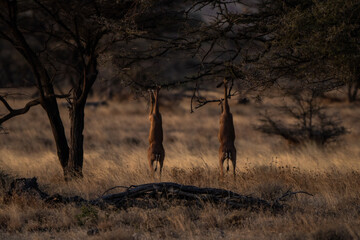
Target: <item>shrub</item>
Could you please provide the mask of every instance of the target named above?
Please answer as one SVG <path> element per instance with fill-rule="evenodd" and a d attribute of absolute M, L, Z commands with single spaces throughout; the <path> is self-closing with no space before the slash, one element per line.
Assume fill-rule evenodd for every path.
<path fill-rule="evenodd" d="M 279 112 L 286 116 L 290 117 L 292 123 L 286 123 L 278 119 L 274 119 L 272 114 L 265 112 L 260 120 L 261 124 L 255 127 L 255 129 L 267 134 L 280 136 L 285 139 L 291 144 L 299 144 L 310 141 L 320 145 L 336 140 L 339 137 L 347 133 L 347 130 L 342 126 L 339 117 L 332 116 L 326 113 L 326 108 L 322 106 L 319 100 L 319 95 L 316 91 L 306 92 L 307 93 L 298 94 L 294 93 L 290 95 L 291 105 L 285 105 L 279 108 Z"/>

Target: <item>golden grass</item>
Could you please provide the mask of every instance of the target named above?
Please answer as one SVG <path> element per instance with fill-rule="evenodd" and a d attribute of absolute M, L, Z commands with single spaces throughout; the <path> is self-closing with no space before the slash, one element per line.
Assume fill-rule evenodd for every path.
<path fill-rule="evenodd" d="M 131 208 L 126 211 L 116 210 L 111 211 L 85 207 L 67 206 L 52 208 L 40 202 L 18 199 L 9 204 L 0 203 L 0 239 L 146 239 L 173 238 L 190 239 L 320 239 L 360 239 L 360 146 L 358 140 L 360 136 L 359 120 L 360 106 L 338 103 L 329 105 L 331 111 L 343 117 L 344 125 L 352 132 L 324 149 L 310 144 L 297 148 L 288 147 L 280 138 L 264 135 L 253 130 L 252 126 L 257 122 L 259 111 L 270 108 L 280 100 L 268 98 L 263 104 L 231 105 L 237 137 L 236 144 L 238 155 L 237 181 L 233 182 L 229 175 L 223 183 L 218 180 L 218 164 L 217 153 L 219 144 L 217 138 L 219 111 L 218 105 L 209 105 L 193 113 L 189 114 L 189 100 L 184 101 L 170 109 L 170 104 L 162 108 L 164 134 L 164 144 L 166 155 L 162 180 L 201 186 L 225 188 L 240 193 L 263 198 L 272 201 L 288 190 L 303 190 L 311 193 L 315 196 L 298 195 L 288 200 L 289 207 L 286 212 L 277 215 L 269 212 L 232 211 L 208 205 L 203 209 L 186 206 L 175 206 L 165 209 L 151 209 Z M 84 179 L 78 182 L 64 183 L 49 126 L 41 107 L 34 108 L 27 114 L 4 124 L 10 134 L 0 135 L 0 171 L 15 177 L 37 177 L 41 188 L 51 194 L 79 195 L 88 199 L 98 198 L 107 188 L 118 185 L 131 185 L 151 182 L 146 156 L 149 123 L 146 103 L 141 100 L 131 100 L 127 102 L 110 102 L 108 106 L 86 108 Z M 69 126 L 66 106 L 62 106 L 61 111 L 67 130 Z M 21 100 L 14 103 L 20 106 L 25 102 Z"/>

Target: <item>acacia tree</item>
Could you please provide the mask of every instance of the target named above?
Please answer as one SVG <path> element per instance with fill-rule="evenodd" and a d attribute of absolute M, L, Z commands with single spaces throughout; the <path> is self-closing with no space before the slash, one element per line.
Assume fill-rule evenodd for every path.
<path fill-rule="evenodd" d="M 147 31 L 139 37 L 138 41 L 130 43 L 134 52 L 124 52 L 116 53 L 115 64 L 122 67 L 118 76 L 122 76 L 122 82 L 126 82 L 134 88 L 141 91 L 157 86 L 172 87 L 189 83 L 197 86 L 210 86 L 212 82 L 224 77 L 232 79 L 244 89 L 263 87 L 267 87 L 266 78 L 258 78 L 252 73 L 252 78 L 245 74 L 254 68 L 251 64 L 258 60 L 260 56 L 266 52 L 269 33 L 267 29 L 259 27 L 261 22 L 269 21 L 270 17 L 257 11 L 258 6 L 250 1 L 237 0 L 227 1 L 213 1 L 209 0 L 201 1 L 165 1 L 158 1 L 152 11 L 147 12 L 152 17 L 150 22 L 148 16 L 139 19 L 145 29 L 149 28 L 153 31 Z M 175 76 L 166 76 L 163 72 L 169 71 L 169 64 L 179 64 L 179 59 L 192 59 L 186 62 L 188 69 Z M 204 101 L 197 97 L 201 101 L 200 105 L 204 105 Z M 132 81 L 123 80 L 127 78 Z"/>
<path fill-rule="evenodd" d="M 302 1 L 294 0 L 287 1 L 277 0 L 247 1 L 242 0 L 222 1 L 209 1 L 205 0 L 196 2 L 190 7 L 189 12 L 203 12 L 209 16 L 200 29 L 189 26 L 187 32 L 191 37 L 184 43 L 193 48 L 200 61 L 198 74 L 192 78 L 203 78 L 217 76 L 227 76 L 235 80 L 245 88 L 265 88 L 271 86 L 274 82 L 296 84 L 304 87 L 317 85 L 327 91 L 345 84 L 349 85 L 349 101 L 355 100 L 359 85 L 359 52 L 360 31 L 359 24 L 360 5 L 355 1 L 348 0 L 344 1 L 338 0 L 323 1 L 309 0 Z"/>
<path fill-rule="evenodd" d="M 349 0 L 336 0 L 322 1 L 310 0 L 300 1 L 294 0 L 290 1 L 270 0 L 265 0 L 260 6 L 260 12 L 274 16 L 271 24 L 265 25 L 265 28 L 269 29 L 271 33 L 270 50 L 259 63 L 266 69 L 267 75 L 276 78 L 287 78 L 293 80 L 299 80 L 298 82 L 303 85 L 316 85 L 326 91 L 348 84 L 348 98 L 350 102 L 356 100 L 357 92 L 360 86 L 360 73 L 359 69 L 360 65 L 360 21 L 359 17 L 360 11 L 360 5 L 358 2 Z"/>
<path fill-rule="evenodd" d="M 29 102 L 21 109 L 13 109 L 6 100 L 5 96 L 0 96 L 0 100 L 9 112 L 0 119 L 0 124 L 12 118 L 26 113 L 33 106 L 40 105 L 46 113 L 51 126 L 59 160 L 64 172 L 65 179 L 82 176 L 83 158 L 83 144 L 84 110 L 88 95 L 98 75 L 98 58 L 113 42 L 126 40 L 136 33 L 136 27 L 134 20 L 143 9 L 142 1 L 78 1 L 72 2 L 37 0 L 30 1 L 0 0 L 0 37 L 8 41 L 25 59 L 32 71 L 39 97 Z M 66 98 L 69 103 L 69 111 L 71 125 L 69 143 L 66 137 L 56 98 Z M 54 88 L 56 81 L 61 80 L 67 71 L 71 71 L 74 82 L 74 86 L 70 89 L 69 94 L 61 95 L 55 93 Z M 112 32 L 110 28 L 104 23 L 103 19 L 112 19 L 121 23 L 121 28 L 117 28 L 117 32 Z"/>
<path fill-rule="evenodd" d="M 266 50 L 267 34 L 263 28 L 259 28 L 259 21 L 264 21 L 265 17 L 256 11 L 257 6 L 249 1 L 236 0 L 228 1 L 190 1 L 176 1 L 181 7 L 174 11 L 173 1 L 171 5 L 170 18 L 174 18 L 182 24 L 172 25 L 166 24 L 166 13 L 165 17 L 165 24 L 157 17 L 156 25 L 161 25 L 160 29 L 168 29 L 160 33 L 148 34 L 141 37 L 147 40 L 147 48 L 142 44 L 140 50 L 130 56 L 125 54 L 118 55 L 121 60 L 119 66 L 138 64 L 139 69 L 147 69 L 147 71 L 134 71 L 139 80 L 130 81 L 131 85 L 142 91 L 156 86 L 171 87 L 182 85 L 187 83 L 196 84 L 192 102 L 197 102 L 199 107 L 211 102 L 218 102 L 219 100 L 207 100 L 201 97 L 198 90 L 200 86 L 211 86 L 214 81 L 224 77 L 231 79 L 244 89 L 266 86 L 265 79 L 256 79 L 245 76 L 249 64 L 257 61 Z M 164 79 L 157 73 L 161 72 L 169 59 L 173 62 L 177 58 L 191 59 L 187 71 L 172 79 Z M 156 74 L 152 71 L 154 56 L 156 56 Z M 132 72 L 121 72 L 133 78 Z M 170 11 L 162 6 L 161 11 Z M 170 1 L 159 1 L 161 5 Z M 229 97 L 235 95 L 230 92 Z M 164 17 L 160 10 L 160 16 Z"/>
<path fill-rule="evenodd" d="M 254 68 L 253 63 L 257 61 L 261 55 L 267 51 L 266 43 L 268 40 L 268 34 L 264 28 L 261 28 L 259 22 L 264 21 L 267 17 L 258 12 L 258 6 L 251 1 L 242 0 L 218 1 L 205 0 L 203 1 L 190 1 L 185 11 L 185 16 L 192 21 L 185 22 L 183 29 L 183 36 L 178 40 L 180 48 L 188 51 L 194 59 L 193 66 L 194 71 L 187 75 L 185 79 L 189 82 L 195 82 L 195 87 L 192 99 L 192 103 L 196 103 L 195 109 L 211 102 L 218 102 L 221 100 L 208 100 L 200 95 L 199 90 L 200 87 L 208 88 L 215 85 L 221 78 L 221 83 L 223 78 L 231 79 L 234 84 L 230 89 L 241 90 L 253 89 L 268 86 L 264 78 L 250 78 L 248 73 Z M 201 19 L 199 24 L 193 24 L 193 20 Z M 231 91 L 228 96 L 230 97 L 235 94 Z"/>
<path fill-rule="evenodd" d="M 132 51 L 115 51 L 111 53 L 114 66 L 118 71 L 117 76 L 119 82 L 126 86 L 130 86 L 137 94 L 141 94 L 149 89 L 153 89 L 159 86 L 164 88 L 177 87 L 195 81 L 192 79 L 186 79 L 187 74 L 192 71 L 192 68 L 196 62 L 191 55 L 191 46 L 183 44 L 185 31 L 183 30 L 188 23 L 197 28 L 201 25 L 201 19 L 190 18 L 186 16 L 185 11 L 190 7 L 193 0 L 186 1 L 178 0 L 157 0 L 151 5 L 151 9 L 147 9 L 143 14 L 136 19 L 138 33 L 135 41 L 128 42 L 128 47 Z M 111 24 L 115 29 L 118 24 Z M 120 46 L 114 45 L 115 49 Z"/>

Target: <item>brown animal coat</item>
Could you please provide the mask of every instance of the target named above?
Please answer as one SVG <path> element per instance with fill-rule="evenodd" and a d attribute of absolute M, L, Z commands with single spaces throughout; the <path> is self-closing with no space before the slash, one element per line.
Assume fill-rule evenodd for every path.
<path fill-rule="evenodd" d="M 149 139 L 148 158 L 151 174 L 154 178 L 154 173 L 157 169 L 157 165 L 159 162 L 160 168 L 159 174 L 161 179 L 162 168 L 165 156 L 165 151 L 162 144 L 163 140 L 162 118 L 159 109 L 159 104 L 158 97 L 160 88 L 157 88 L 155 93 L 152 91 L 150 91 L 150 95 L 151 107 L 150 111 L 149 118 L 151 124 L 150 126 Z M 154 170 L 154 161 L 156 165 Z"/>
<path fill-rule="evenodd" d="M 229 160 L 232 160 L 234 180 L 236 176 L 235 170 L 236 168 L 236 149 L 234 144 L 235 138 L 235 133 L 233 121 L 233 117 L 230 111 L 227 96 L 227 82 L 228 81 L 224 80 L 224 99 L 222 107 L 222 113 L 220 117 L 220 127 L 218 137 L 220 143 L 219 154 L 219 161 L 220 165 L 221 177 L 225 176 L 224 175 L 223 165 L 225 160 L 228 160 L 227 165 L 227 172 L 229 169 Z"/>

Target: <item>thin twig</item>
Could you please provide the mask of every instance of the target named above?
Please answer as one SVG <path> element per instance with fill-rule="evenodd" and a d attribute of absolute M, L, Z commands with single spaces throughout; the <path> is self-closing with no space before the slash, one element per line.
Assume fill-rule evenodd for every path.
<path fill-rule="evenodd" d="M 282 201 L 284 201 L 281 199 L 284 199 L 286 197 L 298 194 L 305 194 L 310 196 L 314 196 L 314 195 L 305 191 L 299 191 L 293 192 L 289 190 L 286 193 L 277 199 L 276 198 L 275 202 Z"/>

